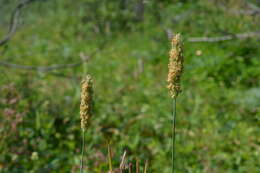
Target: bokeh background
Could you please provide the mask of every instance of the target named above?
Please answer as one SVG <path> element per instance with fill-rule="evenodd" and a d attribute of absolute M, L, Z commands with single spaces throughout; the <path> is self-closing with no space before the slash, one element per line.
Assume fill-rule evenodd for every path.
<path fill-rule="evenodd" d="M 170 45 L 170 38 L 173 34 L 182 33 L 184 42 L 185 69 L 182 80 L 183 91 L 177 101 L 176 169 L 178 173 L 260 173 L 260 139 L 259 135 L 260 105 L 260 46 L 259 39 L 260 23 L 259 0 L 124 0 L 79 0 L 75 1 L 55 0 L 35 0 L 22 8 L 18 16 L 16 32 L 4 45 L 0 46 L 0 172 L 79 172 L 81 135 L 79 111 L 80 97 L 80 80 L 87 74 L 91 74 L 94 80 L 95 102 L 94 114 L 86 134 L 85 173 L 107 172 L 107 140 L 111 141 L 114 168 L 119 164 L 121 156 L 126 149 L 128 162 L 134 162 L 136 157 L 144 164 L 145 160 L 149 160 L 149 172 L 158 172 L 169 173 L 171 169 L 171 117 L 172 103 L 166 87 L 168 56 Z M 3 39 L 8 31 L 11 17 L 17 6 L 23 2 L 22 0 L 0 0 L 0 39 Z"/>

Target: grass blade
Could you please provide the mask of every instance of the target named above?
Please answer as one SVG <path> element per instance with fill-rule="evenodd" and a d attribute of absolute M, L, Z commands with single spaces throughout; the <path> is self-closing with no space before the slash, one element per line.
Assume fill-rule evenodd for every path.
<path fill-rule="evenodd" d="M 112 162 L 112 157 L 110 144 L 108 141 L 108 159 L 109 169 L 110 173 L 114 172 L 113 171 Z"/>
<path fill-rule="evenodd" d="M 140 169 L 139 162 L 138 158 L 136 158 L 136 173 L 140 173 Z"/>
<path fill-rule="evenodd" d="M 119 168 L 121 173 L 122 173 L 125 166 L 126 152 L 125 150 L 124 152 L 121 160 L 120 167 Z"/>
<path fill-rule="evenodd" d="M 145 164 L 144 173 L 147 173 L 148 165 L 148 160 L 146 160 Z"/>

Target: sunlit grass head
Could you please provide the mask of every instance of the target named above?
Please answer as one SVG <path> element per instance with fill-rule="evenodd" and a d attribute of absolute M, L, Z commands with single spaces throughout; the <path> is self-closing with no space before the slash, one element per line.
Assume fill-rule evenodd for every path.
<path fill-rule="evenodd" d="M 88 124 L 89 124 L 89 120 L 92 114 L 93 104 L 93 84 L 92 79 L 90 75 L 88 75 L 82 80 L 81 85 L 81 98 L 80 111 L 81 123 L 81 127 L 83 131 L 86 129 Z"/>
<path fill-rule="evenodd" d="M 172 98 L 176 98 L 181 91 L 181 87 L 180 83 L 181 77 L 183 70 L 183 46 L 182 39 L 180 34 L 178 34 L 173 37 L 171 42 L 172 46 L 170 51 L 169 54 L 169 62 L 168 67 L 169 69 L 167 82 L 168 82 L 167 88 L 169 89 L 170 95 Z"/>

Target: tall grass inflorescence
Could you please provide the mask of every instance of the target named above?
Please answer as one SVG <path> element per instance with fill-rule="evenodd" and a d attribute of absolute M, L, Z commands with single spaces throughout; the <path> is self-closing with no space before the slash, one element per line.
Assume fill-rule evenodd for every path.
<path fill-rule="evenodd" d="M 167 83 L 168 81 L 167 89 L 168 87 L 169 91 L 173 103 L 172 108 L 173 106 L 172 113 L 172 121 L 173 125 L 172 132 L 172 173 L 174 173 L 175 169 L 175 138 L 176 118 L 176 104 L 177 96 L 180 94 L 181 90 L 181 84 L 180 84 L 182 72 L 183 72 L 183 59 L 184 61 L 183 54 L 183 46 L 182 39 L 180 34 L 178 34 L 173 37 L 171 42 L 172 46 L 170 51 L 169 54 L 169 62 L 168 67 L 169 69 Z"/>
<path fill-rule="evenodd" d="M 81 157 L 80 172 L 82 173 L 83 171 L 83 162 L 85 143 L 85 131 L 89 122 L 89 120 L 92 114 L 93 106 L 93 84 L 92 79 L 90 75 L 88 75 L 82 80 L 81 85 L 81 95 L 80 114 L 81 121 L 82 137 L 82 150 Z"/>

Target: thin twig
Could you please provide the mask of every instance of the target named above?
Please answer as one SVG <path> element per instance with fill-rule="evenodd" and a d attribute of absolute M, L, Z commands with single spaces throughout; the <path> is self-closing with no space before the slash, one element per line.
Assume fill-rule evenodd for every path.
<path fill-rule="evenodd" d="M 60 64 L 48 66 L 31 66 L 15 64 L 6 62 L 7 61 L 0 61 L 0 66 L 4 66 L 5 67 L 21 69 L 28 70 L 33 70 L 40 71 L 44 72 L 51 71 L 59 69 L 70 68 L 78 66 L 82 64 L 82 61 L 76 63 L 68 64 Z"/>
<path fill-rule="evenodd" d="M 252 15 L 256 15 L 260 14 L 260 11 L 256 10 L 231 10 L 231 12 L 235 13 L 233 14 L 237 14 Z"/>
<path fill-rule="evenodd" d="M 222 5 L 222 6 L 219 7 L 224 10 L 225 11 L 226 11 L 236 14 L 251 15 L 259 15 L 260 13 L 260 8 L 256 5 L 247 1 L 245 1 L 245 4 L 241 7 L 243 8 L 237 9 L 233 9 L 227 8 L 227 7 Z"/>
<path fill-rule="evenodd" d="M 84 55 L 84 53 L 80 53 L 81 60 L 77 62 L 68 64 L 58 64 L 47 66 L 33 66 L 23 65 L 11 63 L 4 61 L 0 61 L 0 66 L 6 67 L 7 68 L 11 68 L 25 70 L 30 70 L 44 72 L 49 72 L 54 70 L 58 70 L 66 68 L 73 68 L 79 66 L 80 66 L 86 62 L 92 57 L 94 56 L 101 50 L 105 47 L 106 43 L 106 41 L 105 41 L 93 52 L 89 55 Z"/>
<path fill-rule="evenodd" d="M 82 130 L 82 147 L 81 160 L 80 169 L 80 173 L 83 173 L 83 160 L 84 156 L 85 142 L 85 130 Z"/>
<path fill-rule="evenodd" d="M 248 32 L 235 34 L 231 34 L 215 37 L 191 37 L 187 38 L 187 41 L 190 42 L 217 42 L 230 40 L 235 39 L 240 39 L 255 38 L 260 38 L 260 31 L 257 31 L 253 32 Z M 167 36 L 170 40 L 174 34 L 170 29 L 165 29 Z"/>
<path fill-rule="evenodd" d="M 247 2 L 247 4 L 251 10 L 253 10 L 259 13 L 260 13 L 260 8 L 256 5 L 253 3 Z"/>
<path fill-rule="evenodd" d="M 236 34 L 222 36 L 216 37 L 194 37 L 188 38 L 188 41 L 191 42 L 216 42 L 229 40 L 236 39 L 244 39 L 254 37 L 259 37 L 260 39 L 260 31 L 255 31 L 257 32 L 251 32 Z"/>
<path fill-rule="evenodd" d="M 18 25 L 18 19 L 20 15 L 22 9 L 26 6 L 35 1 L 36 0 L 24 0 L 26 1 L 21 1 L 14 10 L 11 17 L 10 24 L 9 28 L 7 33 L 1 41 L 0 39 L 0 46 L 2 46 L 6 44 L 11 38 L 15 33 L 17 29 Z"/>
<path fill-rule="evenodd" d="M 81 61 L 75 62 L 76 63 L 64 64 L 57 64 L 49 66 L 31 66 L 15 64 L 6 62 L 7 61 L 0 61 L 0 66 L 2 66 L 12 68 L 27 70 L 33 70 L 37 71 L 46 72 L 56 70 L 67 68 L 71 68 L 76 67 L 81 65 L 85 62 L 87 62 L 90 58 L 90 56 L 85 56 L 85 58 L 81 58 Z M 91 54 L 93 55 L 97 52 L 95 52 Z"/>

